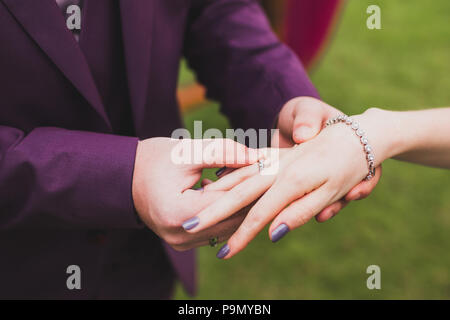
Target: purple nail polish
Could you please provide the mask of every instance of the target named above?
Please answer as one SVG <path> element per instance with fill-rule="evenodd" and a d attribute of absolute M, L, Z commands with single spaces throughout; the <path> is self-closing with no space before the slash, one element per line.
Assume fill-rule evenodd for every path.
<path fill-rule="evenodd" d="M 189 219 L 182 224 L 182 227 L 186 230 L 190 230 L 197 226 L 198 225 L 200 221 L 198 217 L 194 217 L 190 219 Z"/>
<path fill-rule="evenodd" d="M 230 251 L 230 249 L 228 245 L 229 244 L 225 244 L 225 245 L 221 247 L 221 248 L 218 252 L 216 256 L 217 258 L 222 259 L 227 256 Z"/>
<path fill-rule="evenodd" d="M 272 242 L 274 242 L 274 243 L 278 241 L 282 238 L 290 231 L 288 226 L 287 225 L 283 223 L 284 224 L 280 224 L 276 229 L 274 229 L 271 235 Z"/>
<path fill-rule="evenodd" d="M 198 187 L 200 188 L 196 188 L 193 190 L 198 191 L 202 191 L 205 189 L 202 187 Z"/>
<path fill-rule="evenodd" d="M 216 176 L 219 177 L 225 172 L 226 168 L 227 167 L 224 167 L 220 168 L 220 169 L 216 171 Z"/>

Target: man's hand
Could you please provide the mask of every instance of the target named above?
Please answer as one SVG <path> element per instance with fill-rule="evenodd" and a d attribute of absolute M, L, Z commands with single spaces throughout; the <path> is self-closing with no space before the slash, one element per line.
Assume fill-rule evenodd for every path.
<path fill-rule="evenodd" d="M 278 118 L 277 128 L 279 131 L 272 137 L 272 147 L 277 147 L 284 148 L 305 142 L 317 136 L 328 119 L 342 113 L 339 110 L 315 98 L 309 97 L 298 97 L 289 101 L 282 109 Z M 381 176 L 381 165 L 376 171 L 375 177 L 368 181 L 364 181 L 355 186 L 344 198 L 334 203 L 323 210 L 315 217 L 318 222 L 324 222 L 333 217 L 351 201 L 363 199 L 371 193 L 377 184 Z"/>
<path fill-rule="evenodd" d="M 135 207 L 142 221 L 159 236 L 176 250 L 184 250 L 208 244 L 209 239 L 216 237 L 221 241 L 227 240 L 245 218 L 245 212 L 238 213 L 224 221 L 195 235 L 186 233 L 181 226 L 183 222 L 194 216 L 204 208 L 222 196 L 225 191 L 216 191 L 206 192 L 191 189 L 200 178 L 203 168 L 224 166 L 236 168 L 248 165 L 257 161 L 257 151 L 227 139 L 203 140 L 175 140 L 167 138 L 152 138 L 139 142 L 136 155 L 132 192 Z M 189 158 L 183 158 L 183 163 L 179 163 L 181 151 Z"/>

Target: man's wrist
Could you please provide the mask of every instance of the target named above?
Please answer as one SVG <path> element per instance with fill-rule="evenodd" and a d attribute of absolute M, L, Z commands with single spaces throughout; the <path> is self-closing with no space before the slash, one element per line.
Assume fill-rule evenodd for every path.
<path fill-rule="evenodd" d="M 132 181 L 132 196 L 133 206 L 137 221 L 142 224 L 141 214 L 146 210 L 140 188 L 142 184 L 141 179 L 141 166 L 140 168 L 142 154 L 143 150 L 143 142 L 139 140 L 136 147 L 136 151 Z"/>

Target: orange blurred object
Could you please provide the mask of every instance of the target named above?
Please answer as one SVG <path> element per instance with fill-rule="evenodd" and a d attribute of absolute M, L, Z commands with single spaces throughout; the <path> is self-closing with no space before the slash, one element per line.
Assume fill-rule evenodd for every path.
<path fill-rule="evenodd" d="M 195 107 L 201 105 L 206 100 L 205 95 L 206 97 L 206 90 L 203 86 L 195 82 L 191 84 L 186 86 L 184 86 L 179 88 L 177 94 L 178 99 L 182 112 L 184 112 L 194 108 Z"/>
<path fill-rule="evenodd" d="M 265 10 L 275 31 L 286 44 L 290 46 L 299 57 L 306 69 L 311 69 L 323 52 L 329 40 L 344 2 L 343 0 L 262 0 L 261 3 Z M 189 85 L 180 87 L 177 94 L 182 112 L 191 110 L 205 102 L 205 95 L 206 91 L 204 87 L 195 82 Z"/>

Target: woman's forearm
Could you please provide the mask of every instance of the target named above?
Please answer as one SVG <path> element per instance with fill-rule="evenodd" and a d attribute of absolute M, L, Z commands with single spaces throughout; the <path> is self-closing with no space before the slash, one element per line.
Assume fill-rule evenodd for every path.
<path fill-rule="evenodd" d="M 376 156 L 378 155 L 377 163 L 389 158 L 394 158 L 400 160 L 431 166 L 450 168 L 450 108 L 440 108 L 417 111 L 396 112 L 378 109 L 370 109 L 361 115 L 356 116 L 363 126 L 367 128 L 368 137 L 372 144 Z"/>

